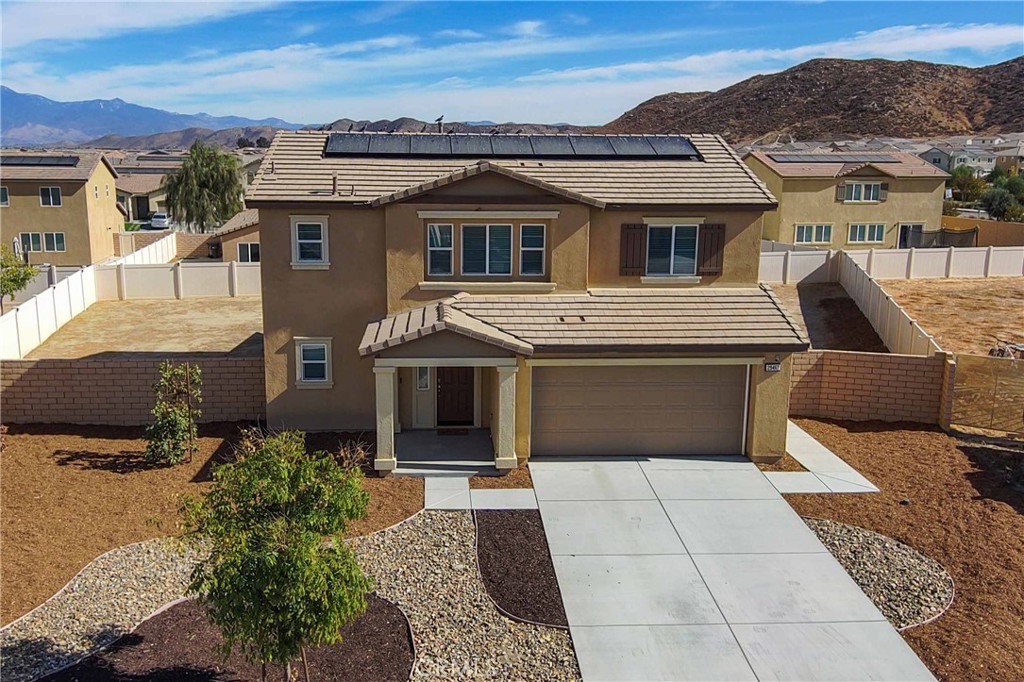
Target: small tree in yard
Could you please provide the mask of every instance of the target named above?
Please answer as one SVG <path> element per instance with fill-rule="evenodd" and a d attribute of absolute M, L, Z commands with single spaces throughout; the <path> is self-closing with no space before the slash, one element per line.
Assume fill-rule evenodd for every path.
<path fill-rule="evenodd" d="M 984 180 L 975 176 L 973 170 L 967 166 L 959 166 L 951 172 L 951 176 L 950 182 L 956 197 L 962 201 L 972 202 L 977 200 L 986 187 Z"/>
<path fill-rule="evenodd" d="M 188 500 L 182 509 L 186 537 L 211 552 L 193 571 L 190 589 L 207 608 L 210 620 L 223 632 L 226 657 L 237 644 L 252 663 L 261 662 L 265 681 L 267 663 L 283 663 L 291 681 L 291 662 L 301 656 L 306 679 L 310 677 L 305 647 L 340 642 L 340 627 L 357 619 L 366 609 L 365 595 L 373 588 L 341 536 L 350 520 L 365 516 L 369 496 L 362 488 L 362 471 L 356 463 L 340 463 L 324 452 L 306 453 L 304 433 L 291 431 L 268 435 L 250 432 L 239 447 L 237 462 L 215 468 L 213 488 L 201 500 Z"/>
<path fill-rule="evenodd" d="M 7 297 L 25 289 L 36 275 L 38 271 L 35 266 L 30 265 L 20 258 L 9 248 L 4 244 L 0 244 L 0 314 L 3 314 L 3 302 Z"/>
<path fill-rule="evenodd" d="M 202 380 L 200 366 L 187 363 L 177 365 L 165 360 L 159 367 L 160 378 L 154 386 L 156 403 L 152 411 L 153 421 L 146 429 L 145 436 L 148 441 L 144 459 L 151 464 L 177 464 L 191 458 L 198 448 L 196 420 L 202 413 L 197 407 L 202 401 Z"/>

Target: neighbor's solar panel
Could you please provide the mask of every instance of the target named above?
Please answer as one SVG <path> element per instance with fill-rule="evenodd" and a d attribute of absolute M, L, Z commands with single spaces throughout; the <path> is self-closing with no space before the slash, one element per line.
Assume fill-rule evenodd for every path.
<path fill-rule="evenodd" d="M 16 156 L 4 156 L 0 157 L 0 165 L 11 166 L 48 166 L 73 167 L 77 165 L 80 157 L 76 156 L 34 156 L 18 155 Z"/>
<path fill-rule="evenodd" d="M 780 153 L 773 153 L 768 155 L 772 160 L 778 163 L 897 163 L 901 160 L 887 154 L 825 153 L 810 154 Z"/>
<path fill-rule="evenodd" d="M 628 158 L 667 158 L 701 160 L 700 154 L 687 138 L 678 136 L 536 135 L 506 135 L 406 133 L 387 134 L 361 133 L 330 133 L 324 151 L 324 156 L 392 156 L 474 158 L 596 158 L 605 159 Z"/>

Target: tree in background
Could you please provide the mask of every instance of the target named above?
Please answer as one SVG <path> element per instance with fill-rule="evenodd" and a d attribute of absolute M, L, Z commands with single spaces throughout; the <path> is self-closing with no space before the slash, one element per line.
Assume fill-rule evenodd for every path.
<path fill-rule="evenodd" d="M 340 642 L 340 628 L 366 612 L 365 596 L 372 588 L 342 536 L 350 520 L 365 516 L 369 497 L 362 487 L 362 471 L 358 459 L 343 456 L 340 462 L 325 452 L 306 453 L 304 433 L 295 431 L 265 435 L 254 430 L 247 433 L 236 453 L 236 462 L 215 468 L 212 488 L 199 500 L 187 500 L 181 510 L 186 539 L 209 551 L 209 556 L 194 569 L 189 590 L 207 607 L 210 621 L 220 628 L 225 640 L 225 656 L 238 644 L 250 661 L 262 663 L 264 681 L 268 662 L 285 664 L 287 679 L 291 681 L 291 662 L 301 656 L 306 680 L 310 680 L 305 647 Z"/>
<path fill-rule="evenodd" d="M 208 226 L 223 223 L 242 209 L 242 189 L 238 161 L 234 155 L 198 140 L 191 146 L 188 156 L 180 169 L 166 176 L 163 185 L 167 195 L 168 210 L 174 220 L 200 232 L 205 232 Z"/>
<path fill-rule="evenodd" d="M 30 265 L 16 255 L 6 244 L 0 244 L 0 314 L 4 313 L 3 302 L 7 297 L 25 289 L 37 274 L 39 270 L 34 266 Z"/>
<path fill-rule="evenodd" d="M 976 177 L 972 169 L 966 166 L 959 166 L 952 171 L 951 176 L 950 183 L 956 197 L 961 201 L 973 202 L 977 200 L 986 187 L 985 182 L 981 179 Z"/>
<path fill-rule="evenodd" d="M 990 217 L 996 220 L 1005 220 L 1008 212 L 1012 213 L 1012 209 L 1017 203 L 1013 195 L 1007 189 L 989 189 L 980 196 L 980 203 Z"/>
<path fill-rule="evenodd" d="M 1003 168 L 999 166 L 995 166 L 991 172 L 985 178 L 987 182 L 994 184 L 999 180 L 1008 177 L 1008 173 Z"/>
<path fill-rule="evenodd" d="M 198 407 L 202 400 L 202 378 L 199 366 L 186 363 L 179 365 L 164 360 L 159 367 L 160 376 L 154 387 L 156 402 L 152 411 L 153 421 L 145 430 L 147 445 L 145 456 L 146 463 L 168 465 L 177 464 L 191 458 L 198 449 L 196 419 L 202 414 Z"/>
<path fill-rule="evenodd" d="M 246 148 L 254 146 L 253 142 L 249 138 L 243 137 L 239 137 L 236 142 L 236 146 L 239 148 Z"/>
<path fill-rule="evenodd" d="M 1008 176 L 1003 186 L 1003 188 L 1009 192 L 1014 196 L 1018 203 L 1024 204 L 1024 177 L 1017 175 L 1012 176 Z"/>
<path fill-rule="evenodd" d="M 269 148 L 271 141 L 267 138 L 261 135 L 256 141 L 256 146 L 260 148 Z"/>

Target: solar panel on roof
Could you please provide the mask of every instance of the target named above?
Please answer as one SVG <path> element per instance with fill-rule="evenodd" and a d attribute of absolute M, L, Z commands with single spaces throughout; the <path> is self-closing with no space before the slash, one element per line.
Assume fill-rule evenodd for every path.
<path fill-rule="evenodd" d="M 47 166 L 70 167 L 76 166 L 80 158 L 77 156 L 36 156 L 18 155 L 16 156 L 4 156 L 0 157 L 0 165 L 11 166 Z"/>
<path fill-rule="evenodd" d="M 410 155 L 437 156 L 450 156 L 452 153 L 451 139 L 447 136 L 434 135 L 426 136 L 418 135 L 416 136 L 411 136 L 410 149 Z"/>
<path fill-rule="evenodd" d="M 488 157 L 493 156 L 491 138 L 487 136 L 477 135 L 451 135 L 452 156 L 465 156 Z"/>
<path fill-rule="evenodd" d="M 607 137 L 602 136 L 569 136 L 569 141 L 574 151 L 575 155 L 582 156 L 613 156 L 617 154 Z"/>
<path fill-rule="evenodd" d="M 780 153 L 768 154 L 769 158 L 778 163 L 898 163 L 899 159 L 887 154 L 827 153 L 808 154 Z"/>
<path fill-rule="evenodd" d="M 393 155 L 409 155 L 411 144 L 411 136 L 405 135 L 370 135 L 368 154 Z"/>
<path fill-rule="evenodd" d="M 535 156 L 575 156 L 575 152 L 567 136 L 549 136 L 535 135 L 530 137 L 530 141 L 533 147 Z"/>
<path fill-rule="evenodd" d="M 524 157 L 529 157 L 534 155 L 533 147 L 528 136 L 517 135 L 499 135 L 491 138 L 491 143 L 493 150 L 495 156 Z"/>
<path fill-rule="evenodd" d="M 328 139 L 327 145 L 325 149 L 325 154 L 363 154 L 367 153 L 369 145 L 369 136 L 364 134 L 331 134 Z"/>
<path fill-rule="evenodd" d="M 653 156 L 655 153 L 653 148 L 644 136 L 610 136 L 608 139 L 617 156 Z"/>
<path fill-rule="evenodd" d="M 646 136 L 647 140 L 659 156 L 697 156 L 696 150 L 687 138 L 676 137 Z"/>

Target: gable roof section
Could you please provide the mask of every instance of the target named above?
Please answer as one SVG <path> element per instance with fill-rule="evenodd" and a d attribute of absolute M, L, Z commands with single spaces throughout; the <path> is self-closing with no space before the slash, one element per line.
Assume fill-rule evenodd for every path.
<path fill-rule="evenodd" d="M 116 188 L 124 192 L 134 195 L 153 193 L 161 188 L 165 175 L 159 174 L 146 174 L 124 173 L 116 180 Z"/>
<path fill-rule="evenodd" d="M 466 167 L 447 175 L 376 199 L 371 202 L 372 207 L 376 207 L 415 197 L 447 185 L 450 185 L 481 174 L 490 172 L 503 176 L 575 202 L 587 204 L 599 208 L 604 208 L 604 202 L 559 187 L 508 168 L 485 161 L 479 161 L 475 165 Z"/>
<path fill-rule="evenodd" d="M 500 169 L 513 172 L 516 180 L 546 183 L 537 187 L 557 189 L 565 196 L 611 205 L 728 205 L 773 208 L 778 202 L 761 180 L 744 164 L 724 140 L 716 135 L 687 135 L 703 160 L 663 159 L 639 159 L 487 158 L 488 170 Z M 404 192 L 411 197 L 434 181 L 455 182 L 451 176 L 479 165 L 480 158 L 446 158 L 324 157 L 323 153 L 330 131 L 282 131 L 278 132 L 246 195 L 249 202 L 341 203 L 367 206 L 401 200 L 395 196 Z"/>
<path fill-rule="evenodd" d="M 4 150 L 0 155 L 4 157 L 17 157 L 21 156 L 36 157 L 64 157 L 71 156 L 78 157 L 76 165 L 60 166 L 0 166 L 0 175 L 4 180 L 17 181 L 87 181 L 101 162 L 107 167 L 116 180 L 118 173 L 102 152 L 73 150 L 69 152 L 14 152 Z"/>
<path fill-rule="evenodd" d="M 244 209 L 236 214 L 222 225 L 214 234 L 217 236 L 222 236 L 259 224 L 259 214 L 258 209 Z"/>
<path fill-rule="evenodd" d="M 789 352 L 807 350 L 808 340 L 767 286 L 745 288 L 657 289 L 609 289 L 569 295 L 477 296 L 462 294 L 440 303 L 404 312 L 368 325 L 359 353 L 367 356 L 432 332 L 446 313 L 466 324 L 471 320 L 493 337 L 494 329 L 530 351 L 503 346 L 525 356 L 538 352 L 580 353 L 595 352 L 641 353 L 645 352 L 714 353 L 743 352 Z"/>
<path fill-rule="evenodd" d="M 869 163 L 845 163 L 835 177 L 843 177 L 852 175 L 866 169 L 875 171 L 876 173 L 895 178 L 899 177 L 891 169 L 887 169 L 884 164 Z"/>
<path fill-rule="evenodd" d="M 803 155 L 809 158 L 798 162 L 779 162 L 772 159 L 770 152 L 750 151 L 744 158 L 754 157 L 778 176 L 784 178 L 837 178 L 864 167 L 869 166 L 893 178 L 923 178 L 936 179 L 949 177 L 947 173 L 916 155 L 895 151 L 886 151 L 883 155 L 897 160 L 887 163 L 867 161 L 852 162 L 844 160 L 841 152 L 838 159 L 829 152 L 816 152 Z M 869 152 L 861 156 L 871 156 Z"/>

